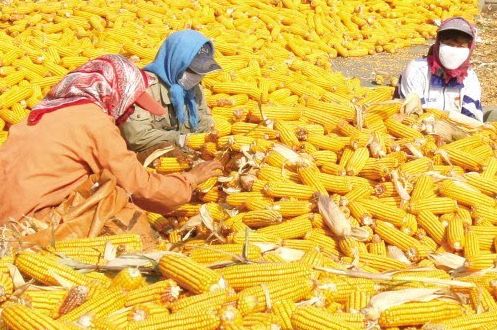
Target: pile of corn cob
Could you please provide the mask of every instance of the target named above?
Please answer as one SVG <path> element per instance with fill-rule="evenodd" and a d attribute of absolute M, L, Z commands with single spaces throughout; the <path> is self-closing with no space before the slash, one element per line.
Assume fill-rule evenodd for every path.
<path fill-rule="evenodd" d="M 141 66 L 151 61 L 161 43 L 169 33 L 189 27 L 201 31 L 215 42 L 217 49 L 216 56 L 224 69 L 223 82 L 234 81 L 252 87 L 252 96 L 260 97 L 258 90 L 274 89 L 274 84 L 288 84 L 292 95 L 300 96 L 303 90 L 311 90 L 313 95 L 322 93 L 323 86 L 316 85 L 312 80 L 301 83 L 297 78 L 290 84 L 279 75 L 286 62 L 296 58 L 329 70 L 331 58 L 338 56 L 360 56 L 384 51 L 395 52 L 398 48 L 421 43 L 433 36 L 436 30 L 434 22 L 451 16 L 460 15 L 471 19 L 477 12 L 476 0 L 413 1 L 409 0 L 342 1 L 330 0 L 165 0 L 161 1 L 127 0 L 54 1 L 15 0 L 3 1 L 0 11 L 0 114 L 0 144 L 6 140 L 8 127 L 24 119 L 27 113 L 66 73 L 93 58 L 110 53 L 119 53 L 132 57 Z M 336 80 L 327 82 L 328 86 Z"/>
<path fill-rule="evenodd" d="M 337 55 L 356 56 L 418 43 L 435 33 L 434 20 L 460 14 L 472 17 L 476 7 L 473 1 L 268 1 L 106 1 L 17 1 L 2 7 L 1 25 L 0 116 L 7 124 L 17 123 L 64 74 L 91 58 L 111 52 L 133 56 L 140 65 L 151 60 L 164 36 L 175 30 L 192 27 L 214 39 L 223 71 L 207 77 L 203 82 L 216 125 L 216 134 L 194 134 L 186 142 L 199 159 L 229 159 L 225 173 L 199 186 L 197 199 L 168 215 L 148 214 L 151 224 L 168 238 L 157 245 L 158 251 L 142 254 L 139 237 L 128 235 L 58 243 L 44 252 L 24 252 L 0 259 L 0 288 L 3 326 L 10 329 L 353 329 L 492 329 L 497 319 L 496 224 L 497 160 L 494 152 L 497 130 L 493 125 L 476 128 L 463 125 L 450 135 L 439 132 L 454 123 L 446 114 L 433 110 L 411 113 L 411 106 L 391 101 L 392 88 L 364 88 L 355 80 L 330 71 L 329 59 Z M 163 157 L 155 170 L 164 174 L 188 169 L 190 164 Z"/>

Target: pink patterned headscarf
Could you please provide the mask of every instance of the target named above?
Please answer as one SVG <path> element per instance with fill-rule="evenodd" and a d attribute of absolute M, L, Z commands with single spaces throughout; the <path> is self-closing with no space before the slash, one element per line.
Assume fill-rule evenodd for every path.
<path fill-rule="evenodd" d="M 133 110 L 132 105 L 143 95 L 148 85 L 148 80 L 146 74 L 125 57 L 118 55 L 105 55 L 90 61 L 65 76 L 58 84 L 54 86 L 48 94 L 30 113 L 28 119 L 28 125 L 36 125 L 45 114 L 65 107 L 88 103 L 93 103 L 100 107 L 103 111 L 115 119 L 117 124 L 121 123 L 127 119 Z"/>
<path fill-rule="evenodd" d="M 467 60 L 459 67 L 451 70 L 444 68 L 440 61 L 439 57 L 440 39 L 438 34 L 437 39 L 434 45 L 431 46 L 427 59 L 431 74 L 434 74 L 444 78 L 445 83 L 447 83 L 452 79 L 456 79 L 458 83 L 462 83 L 466 77 L 468 73 L 468 69 L 470 68 L 470 58 L 476 44 L 475 38 L 474 36 L 472 40 L 470 46 L 470 53 Z M 467 24 L 470 28 L 473 33 L 473 36 L 476 35 L 476 28 L 463 18 L 461 17 L 454 17 L 444 21 L 439 28 L 439 31 L 443 30 L 448 24 L 452 24 L 456 21 L 461 21 L 462 24 Z"/>

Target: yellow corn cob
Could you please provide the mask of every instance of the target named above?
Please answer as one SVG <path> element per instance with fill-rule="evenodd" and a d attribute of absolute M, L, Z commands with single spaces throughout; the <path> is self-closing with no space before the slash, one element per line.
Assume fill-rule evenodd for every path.
<path fill-rule="evenodd" d="M 273 326 L 272 314 L 262 313 L 251 313 L 253 314 L 246 315 L 243 319 L 242 325 L 242 329 L 269 329 Z"/>
<path fill-rule="evenodd" d="M 319 293 L 322 293 L 326 298 L 327 304 L 331 301 L 335 302 L 346 303 L 347 299 L 349 298 L 350 294 L 356 291 L 367 292 L 373 294 L 377 291 L 377 286 L 374 281 L 366 279 L 352 278 L 345 279 L 340 277 L 332 276 L 332 274 L 330 278 L 324 277 L 320 277 L 318 288 Z"/>
<path fill-rule="evenodd" d="M 332 151 L 337 152 L 341 151 L 350 141 L 350 139 L 315 134 L 308 134 L 307 141 L 315 146 L 320 149 Z"/>
<path fill-rule="evenodd" d="M 422 258 L 427 256 L 430 251 L 428 247 L 424 246 L 418 241 L 412 237 L 398 230 L 392 225 L 388 223 L 381 221 L 376 221 L 375 226 L 375 232 L 386 242 L 390 244 L 394 245 L 398 247 L 403 251 L 408 253 L 414 258 Z"/>
<path fill-rule="evenodd" d="M 412 214 L 407 214 L 406 216 L 406 220 L 403 226 L 401 226 L 401 231 L 402 231 L 408 235 L 411 236 L 418 231 L 418 227 L 417 220 L 416 216 Z"/>
<path fill-rule="evenodd" d="M 265 311 L 271 305 L 281 300 L 299 301 L 304 299 L 310 295 L 313 285 L 312 281 L 306 278 L 296 278 L 296 281 L 281 280 L 259 285 L 242 290 L 238 294 L 238 302 L 237 306 L 241 313 L 245 314 Z"/>
<path fill-rule="evenodd" d="M 488 196 L 483 194 L 477 189 L 463 182 L 459 182 L 448 180 L 444 180 L 439 186 L 439 190 L 441 194 L 445 196 L 453 199 L 462 204 L 469 206 L 474 206 L 476 207 L 480 205 L 492 206 L 496 206 L 495 200 Z"/>
<path fill-rule="evenodd" d="M 235 260 L 241 258 L 243 250 L 243 245 L 239 244 L 224 244 L 222 245 L 200 246 L 193 249 L 190 253 L 190 257 L 195 261 L 199 263 L 206 264 L 212 264 L 218 262 Z M 247 257 L 252 260 L 256 259 L 261 257 L 261 250 L 257 246 L 253 245 L 249 245 L 247 249 Z"/>
<path fill-rule="evenodd" d="M 213 117 L 214 123 L 214 128 L 216 131 L 218 136 L 226 136 L 231 134 L 231 125 L 225 118 L 219 117 Z"/>
<path fill-rule="evenodd" d="M 371 187 L 368 185 L 355 185 L 352 190 L 345 194 L 344 198 L 348 203 L 357 201 L 358 200 L 365 198 L 367 198 L 371 195 L 372 191 Z"/>
<path fill-rule="evenodd" d="M 389 133 L 394 136 L 400 138 L 423 138 L 423 135 L 418 131 L 408 126 L 404 125 L 400 122 L 392 118 L 387 118 L 389 119 L 385 120 L 385 124 L 387 128 Z"/>
<path fill-rule="evenodd" d="M 216 177 L 211 177 L 197 186 L 197 190 L 202 193 L 206 193 L 213 189 L 216 184 L 218 180 L 218 178 Z M 157 168 L 158 171 L 165 172 L 159 168 Z M 166 172 L 164 173 L 167 173 L 167 170 Z"/>
<path fill-rule="evenodd" d="M 273 181 L 268 183 L 264 189 L 264 192 L 268 195 L 272 197 L 279 197 L 294 198 L 303 200 L 307 200 L 311 199 L 315 191 L 314 189 L 309 186 L 305 185 L 287 182 L 277 182 Z"/>
<path fill-rule="evenodd" d="M 254 242 L 263 242 L 274 243 L 278 244 L 281 242 L 281 238 L 276 235 L 256 232 L 249 229 L 250 228 L 243 227 L 242 230 L 237 231 L 231 235 L 232 242 L 238 244 L 242 244 L 245 242 L 246 234 L 246 229 L 248 229 L 248 233 L 247 237 L 249 242 L 253 243 Z"/>
<path fill-rule="evenodd" d="M 159 281 L 150 285 L 135 289 L 127 294 L 127 298 L 125 303 L 126 307 L 153 302 L 159 304 L 165 304 L 170 303 L 178 299 L 181 290 L 174 281 L 170 280 L 162 280 L 164 281 Z"/>
<path fill-rule="evenodd" d="M 107 262 L 104 258 L 103 250 L 101 250 L 94 248 L 89 248 L 85 247 L 83 248 L 71 247 L 56 249 L 48 246 L 47 251 L 48 251 L 59 256 L 63 256 L 85 263 L 98 265 L 102 265 Z"/>
<path fill-rule="evenodd" d="M 300 263 L 308 265 L 313 267 L 316 266 L 323 266 L 324 261 L 324 257 L 319 248 L 315 247 L 306 251 L 305 253 L 299 261 Z"/>
<path fill-rule="evenodd" d="M 185 145 L 189 148 L 196 150 L 200 150 L 202 148 L 206 141 L 207 135 L 207 133 L 195 133 L 193 134 L 189 134 L 186 139 Z"/>
<path fill-rule="evenodd" d="M 472 225 L 473 222 L 472 218 L 471 211 L 465 208 L 461 207 L 459 207 L 455 215 L 455 217 L 456 217 L 460 218 L 464 225 L 464 226 L 468 226 Z"/>
<path fill-rule="evenodd" d="M 275 125 L 275 129 L 279 132 L 279 137 L 281 141 L 281 142 L 290 147 L 297 147 L 300 143 L 296 135 L 289 125 L 281 121 L 276 121 Z"/>
<path fill-rule="evenodd" d="M 450 160 L 453 164 L 461 167 L 466 170 L 473 171 L 479 171 L 485 162 L 471 153 L 463 151 L 459 149 L 448 148 L 444 148 L 448 155 Z"/>
<path fill-rule="evenodd" d="M 23 80 L 24 80 L 25 76 L 26 76 L 25 71 L 16 71 L 12 73 L 3 78 L 0 82 L 0 91 L 4 91 L 9 88 L 16 85 Z"/>
<path fill-rule="evenodd" d="M 279 153 L 271 151 L 266 157 L 264 162 L 271 166 L 278 168 L 282 168 L 287 165 L 289 165 L 287 160 L 284 156 Z"/>
<path fill-rule="evenodd" d="M 10 275 L 6 272 L 2 271 L 1 273 L 0 271 L 0 302 L 4 301 L 13 293 L 14 287 L 13 281 Z"/>
<path fill-rule="evenodd" d="M 316 165 L 321 166 L 325 164 L 335 164 L 338 158 L 337 159 L 337 154 L 331 151 L 327 150 L 318 150 L 320 151 L 315 151 L 311 153 L 311 155 L 315 161 Z"/>
<path fill-rule="evenodd" d="M 293 302 L 289 300 L 284 299 L 275 302 L 272 306 L 272 313 L 274 317 L 275 322 L 280 326 L 282 330 L 292 330 L 293 328 L 291 322 L 291 317 L 293 313 L 298 307 Z"/>
<path fill-rule="evenodd" d="M 54 246 L 56 250 L 69 248 L 73 247 L 90 248 L 98 249 L 103 251 L 107 243 L 111 243 L 115 246 L 119 246 L 120 247 L 128 252 L 134 252 L 142 250 L 142 245 L 141 236 L 134 234 L 120 234 L 118 235 L 107 236 L 103 236 L 92 238 L 87 238 L 70 240 L 56 241 Z"/>
<path fill-rule="evenodd" d="M 228 148 L 228 147 L 236 151 L 240 151 L 242 147 L 244 147 L 249 146 L 255 142 L 255 139 L 247 136 L 241 135 L 227 135 L 229 136 L 224 136 L 218 139 L 218 147 L 221 148 Z"/>
<path fill-rule="evenodd" d="M 480 246 L 477 235 L 474 231 L 469 230 L 465 233 L 464 254 L 465 258 L 469 259 L 469 258 L 477 256 L 480 254 Z"/>
<path fill-rule="evenodd" d="M 246 201 L 250 199 L 260 199 L 269 201 L 271 200 L 265 199 L 265 198 L 263 194 L 259 192 L 242 192 L 240 193 L 236 193 L 228 195 L 226 199 L 226 203 L 231 206 L 236 207 L 244 207 Z"/>
<path fill-rule="evenodd" d="M 452 248 L 456 250 L 460 250 L 464 248 L 464 244 L 465 240 L 464 235 L 464 227 L 462 219 L 459 217 L 454 217 L 449 221 L 446 232 L 447 236 L 447 242 Z"/>
<path fill-rule="evenodd" d="M 332 238 L 321 232 L 316 230 L 311 230 L 305 235 L 305 239 L 315 243 L 320 247 L 322 252 L 326 255 L 333 255 L 337 256 L 338 254 L 337 246 L 337 242 Z"/>
<path fill-rule="evenodd" d="M 497 311 L 497 304 L 489 291 L 483 288 L 476 287 L 470 289 L 470 299 L 473 309 L 477 311 L 482 311 L 480 310 L 489 311 Z"/>
<path fill-rule="evenodd" d="M 278 254 L 278 253 L 271 251 L 272 252 L 265 253 L 261 259 L 257 261 L 259 261 L 265 263 L 285 263 L 286 261 L 283 257 Z"/>
<path fill-rule="evenodd" d="M 445 301 L 435 300 L 428 302 L 413 302 L 404 304 L 390 308 L 380 314 L 379 324 L 383 327 L 402 326 L 412 326 L 421 325 L 427 322 L 434 322 L 451 319 L 462 315 L 462 309 L 457 303 L 449 303 Z"/>
<path fill-rule="evenodd" d="M 395 186 L 393 182 L 383 182 L 378 184 L 374 186 L 375 194 L 375 195 L 380 198 L 387 197 L 397 196 L 398 194 L 396 190 Z"/>
<path fill-rule="evenodd" d="M 190 258 L 174 255 L 167 255 L 162 257 L 159 263 L 159 268 L 162 274 L 170 278 L 175 281 L 181 286 L 189 290 L 194 293 L 200 293 L 210 291 L 224 287 L 224 283 L 220 276 L 215 272 L 204 266 L 197 263 Z"/>
<path fill-rule="evenodd" d="M 377 218 L 391 223 L 397 226 L 402 226 L 406 219 L 406 212 L 399 208 L 384 204 L 380 200 L 368 199 L 360 199 L 359 201 L 373 216 Z"/>
<path fill-rule="evenodd" d="M 456 212 L 458 209 L 457 202 L 450 198 L 438 197 L 435 197 L 427 199 L 424 198 L 417 201 L 411 201 L 409 211 L 415 214 L 419 214 L 422 211 L 426 211 L 430 212 L 434 214 L 443 214 Z"/>
<path fill-rule="evenodd" d="M 220 328 L 228 330 L 234 330 L 242 328 L 243 330 L 243 318 L 240 312 L 234 306 L 230 305 L 226 305 L 221 308 L 219 312 L 219 316 L 221 323 Z"/>
<path fill-rule="evenodd" d="M 112 287 L 120 288 L 126 291 L 134 290 L 141 287 L 145 285 L 145 280 L 138 269 L 126 268 L 122 270 L 113 278 L 111 286 Z"/>
<path fill-rule="evenodd" d="M 157 167 L 156 168 L 157 171 L 161 173 L 171 173 L 180 172 L 182 171 L 190 168 L 189 164 L 185 163 L 182 163 L 177 160 L 177 158 L 169 157 L 161 157 L 159 161 L 160 161 Z"/>
<path fill-rule="evenodd" d="M 483 221 L 485 220 L 489 221 L 493 224 L 495 224 L 495 207 L 491 207 L 483 205 L 479 205 L 475 207 L 472 207 L 472 211 L 471 214 L 474 219 L 479 221 Z"/>
<path fill-rule="evenodd" d="M 216 189 L 211 189 L 201 197 L 201 201 L 205 202 L 206 203 L 217 203 L 224 199 L 226 195 L 222 190 Z"/>
<path fill-rule="evenodd" d="M 298 167 L 297 171 L 303 183 L 311 187 L 315 190 L 324 195 L 329 195 L 325 187 L 319 179 L 319 173 L 320 175 L 319 169 L 314 165 L 308 164 L 304 164 Z"/>
<path fill-rule="evenodd" d="M 9 329 L 20 330 L 29 330 L 46 329 L 48 330 L 65 329 L 75 330 L 79 328 L 68 323 L 54 320 L 48 316 L 28 307 L 14 303 L 8 303 L 3 306 L 2 318 L 5 324 Z"/>
<path fill-rule="evenodd" d="M 353 181 L 349 179 L 351 178 L 321 173 L 319 175 L 319 180 L 328 192 L 333 193 L 345 194 L 351 191 L 354 185 Z"/>
<path fill-rule="evenodd" d="M 25 252 L 18 255 L 15 260 L 15 264 L 21 272 L 29 276 L 46 285 L 59 285 L 58 277 L 61 277 L 68 281 L 78 285 L 86 285 L 92 283 L 91 279 L 67 266 L 60 263 L 55 257 L 33 253 L 27 253 Z"/>
<path fill-rule="evenodd" d="M 280 135 L 277 131 L 267 127 L 260 124 L 241 122 L 237 122 L 232 125 L 231 130 L 232 128 L 232 134 L 236 135 L 243 134 L 256 138 L 265 138 L 274 139 Z"/>
<path fill-rule="evenodd" d="M 149 330 L 194 330 L 198 329 L 213 330 L 217 329 L 220 323 L 219 317 L 217 315 L 214 310 L 208 309 L 202 311 L 186 309 L 180 313 L 178 313 L 167 315 L 155 315 L 142 322 L 131 323 L 127 329 L 132 330 L 138 329 Z"/>
<path fill-rule="evenodd" d="M 299 308 L 294 311 L 291 317 L 292 326 L 296 329 L 306 330 L 323 329 L 356 329 L 356 327 L 349 323 L 342 320 L 336 319 L 334 314 L 320 308 L 310 306 Z"/>
<path fill-rule="evenodd" d="M 322 102 L 315 98 L 311 97 L 307 99 L 306 105 L 310 108 L 322 111 L 324 116 L 332 116 L 336 118 L 341 118 L 345 120 L 352 120 L 355 116 L 355 112 L 352 106 L 346 105 L 342 105 L 335 103 Z"/>
<path fill-rule="evenodd" d="M 60 321 L 71 322 L 76 322 L 82 318 L 90 316 L 92 319 L 102 317 L 114 311 L 124 307 L 125 299 L 125 295 L 119 290 L 109 289 L 111 290 L 103 290 L 98 292 L 85 302 L 59 318 Z"/>
<path fill-rule="evenodd" d="M 242 221 L 249 227 L 254 228 L 264 227 L 276 224 L 282 222 L 282 217 L 280 213 L 276 211 L 270 210 L 259 210 L 257 211 L 250 211 L 245 214 Z"/>
<path fill-rule="evenodd" d="M 485 254 L 480 254 L 467 259 L 465 266 L 467 269 L 473 271 L 485 269 L 494 267 L 497 261 L 497 254 L 491 253 L 487 253 Z"/>
<path fill-rule="evenodd" d="M 67 56 L 63 58 L 62 58 L 61 62 L 62 66 L 68 69 L 74 69 L 84 64 L 89 60 L 87 57 L 83 56 L 73 56 L 71 57 Z"/>
<path fill-rule="evenodd" d="M 371 225 L 373 222 L 372 215 L 364 205 L 358 201 L 353 201 L 355 202 L 352 202 L 347 205 L 353 218 L 354 218 L 362 224 L 365 225 Z"/>
<path fill-rule="evenodd" d="M 319 247 L 317 243 L 309 240 L 295 239 L 286 239 L 282 241 L 282 246 L 295 249 L 304 251 L 308 251 Z"/>
<path fill-rule="evenodd" d="M 494 196 L 497 194 L 497 190 L 496 186 L 497 184 L 497 180 L 496 180 L 492 178 L 484 178 L 477 173 L 468 173 L 464 175 L 464 176 L 469 184 L 473 186 L 485 194 L 489 195 L 490 196 Z"/>
<path fill-rule="evenodd" d="M 66 290 L 43 291 L 39 290 L 28 290 L 21 296 L 21 300 L 23 304 L 35 309 L 42 314 L 47 315 L 51 317 L 57 314 L 56 312 L 63 302 L 67 292 Z"/>
<path fill-rule="evenodd" d="M 358 175 L 364 167 L 369 157 L 369 151 L 366 147 L 363 147 L 356 149 L 347 163 L 346 168 L 347 175 L 352 175 L 350 176 Z"/>
<path fill-rule="evenodd" d="M 425 327 L 427 330 L 444 329 L 464 330 L 475 329 L 488 329 L 483 327 L 487 325 L 492 325 L 496 323 L 497 317 L 497 312 L 493 311 L 481 312 L 483 313 L 465 315 L 453 318 L 452 319 L 434 323 L 427 324 Z"/>
<path fill-rule="evenodd" d="M 432 213 L 428 211 L 421 211 L 418 216 L 418 222 L 420 226 L 424 229 L 433 240 L 439 244 L 441 244 L 445 237 L 445 227 L 436 216 Z"/>
<path fill-rule="evenodd" d="M 403 263 L 392 258 L 386 256 L 369 253 L 360 252 L 359 254 L 361 263 L 369 266 L 379 271 L 395 270 L 399 270 L 407 268 L 406 264 Z"/>
<path fill-rule="evenodd" d="M 403 173 L 409 175 L 420 175 L 424 173 L 429 171 L 429 170 L 432 165 L 432 161 L 430 158 L 424 157 L 425 158 L 421 158 L 402 164 L 399 169 Z"/>
<path fill-rule="evenodd" d="M 270 208 L 277 211 L 284 217 L 295 217 L 303 215 L 312 212 L 313 204 L 306 201 L 288 200 L 290 201 L 281 201 L 274 203 Z"/>
<path fill-rule="evenodd" d="M 340 250 L 345 256 L 352 257 L 358 253 L 360 248 L 359 247 L 359 243 L 355 238 L 349 237 L 351 238 L 344 238 L 339 240 L 338 242 L 338 246 Z M 368 252 L 366 251 L 361 251 L 364 252 Z"/>
<path fill-rule="evenodd" d="M 172 303 L 168 306 L 170 310 L 174 313 L 187 309 L 191 311 L 196 310 L 200 311 L 212 308 L 216 309 L 226 302 L 230 293 L 229 290 L 215 290 L 213 291 L 191 296 L 182 298 Z"/>
<path fill-rule="evenodd" d="M 387 255 L 385 243 L 378 234 L 374 234 L 371 243 L 368 243 L 368 251 L 369 253 L 378 255 L 385 256 Z"/>
<path fill-rule="evenodd" d="M 495 157 L 490 157 L 487 162 L 484 164 L 482 174 L 481 172 L 481 177 L 485 179 L 490 179 L 494 178 L 497 173 L 497 158 Z"/>
<path fill-rule="evenodd" d="M 258 86 L 248 84 L 244 84 L 239 82 L 224 82 L 222 83 L 217 83 L 212 86 L 212 90 L 216 93 L 223 93 L 232 95 L 235 94 L 245 94 L 255 100 L 261 99 L 262 91 L 256 87 Z"/>
<path fill-rule="evenodd" d="M 287 220 L 280 224 L 273 225 L 258 229 L 258 233 L 275 235 L 283 239 L 292 239 L 299 238 L 305 236 L 307 232 L 311 230 L 312 226 L 309 215 L 305 214 L 296 218 Z"/>
<path fill-rule="evenodd" d="M 252 264 L 236 265 L 220 269 L 218 272 L 227 282 L 232 287 L 236 290 L 244 289 L 249 287 L 258 285 L 260 283 L 267 283 L 299 276 L 301 277 L 310 278 L 311 274 L 311 269 L 308 267 L 303 265 L 288 263 L 267 263 L 265 264 Z"/>
<path fill-rule="evenodd" d="M 368 305 L 371 297 L 369 293 L 367 292 L 354 291 L 354 292 L 350 294 L 348 299 L 347 301 L 346 308 L 347 312 L 352 313 L 357 313 Z"/>

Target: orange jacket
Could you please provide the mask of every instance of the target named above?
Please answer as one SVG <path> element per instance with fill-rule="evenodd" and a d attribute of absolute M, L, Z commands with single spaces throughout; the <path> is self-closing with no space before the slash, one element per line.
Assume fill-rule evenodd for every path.
<path fill-rule="evenodd" d="M 117 184 L 126 190 L 130 195 L 130 200 L 144 210 L 160 213 L 165 213 L 190 200 L 194 187 L 189 173 L 166 175 L 148 173 L 138 161 L 135 154 L 127 150 L 126 145 L 112 119 L 93 103 L 61 109 L 48 114 L 36 125 L 28 126 L 25 121 L 10 128 L 8 139 L 0 149 L 0 224 L 19 219 L 58 205 L 91 174 L 98 173 L 107 168 L 117 179 Z"/>

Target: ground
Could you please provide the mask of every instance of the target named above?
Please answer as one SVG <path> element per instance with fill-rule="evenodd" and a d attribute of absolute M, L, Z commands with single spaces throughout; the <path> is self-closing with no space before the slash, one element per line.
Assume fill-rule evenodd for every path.
<path fill-rule="evenodd" d="M 497 32 L 497 4 L 494 8 L 487 6 L 482 13 L 477 19 L 478 33 L 478 43 L 472 58 L 473 67 L 476 71 L 482 86 L 482 104 L 486 110 L 497 109 Z M 425 55 L 432 41 L 424 45 L 411 47 L 400 50 L 396 54 L 382 53 L 359 58 L 337 58 L 332 61 L 334 69 L 341 72 L 350 77 L 359 77 L 365 85 L 373 86 L 377 75 L 381 75 L 388 84 L 390 79 L 398 77 L 408 62 L 413 59 Z"/>

